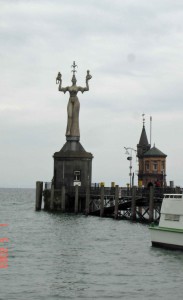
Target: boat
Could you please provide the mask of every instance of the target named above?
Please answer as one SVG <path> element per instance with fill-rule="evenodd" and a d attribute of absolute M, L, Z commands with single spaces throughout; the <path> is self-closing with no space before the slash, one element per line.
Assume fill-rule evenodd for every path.
<path fill-rule="evenodd" d="M 168 249 L 183 250 L 183 194 L 164 194 L 164 196 L 161 208 L 160 218 L 159 225 L 151 224 L 149 228 L 150 229 L 152 246 L 164 248 Z"/>

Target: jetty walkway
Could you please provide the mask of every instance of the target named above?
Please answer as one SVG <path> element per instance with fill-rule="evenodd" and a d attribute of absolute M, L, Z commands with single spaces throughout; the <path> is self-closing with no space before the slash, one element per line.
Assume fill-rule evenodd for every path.
<path fill-rule="evenodd" d="M 130 190 L 130 188 L 116 186 L 114 187 L 85 187 L 75 186 L 67 188 L 61 185 L 60 189 L 54 189 L 53 184 L 46 182 L 43 190 L 43 182 L 36 182 L 36 210 L 42 209 L 42 199 L 44 202 L 44 210 L 49 211 L 73 213 L 82 213 L 86 215 L 90 215 L 104 217 L 109 217 L 117 219 L 126 219 L 134 221 L 145 222 L 159 221 L 162 200 L 165 193 L 173 194 L 182 193 L 181 188 L 172 188 L 168 187 L 162 188 L 153 187 L 145 188 L 140 188 L 133 186 Z"/>

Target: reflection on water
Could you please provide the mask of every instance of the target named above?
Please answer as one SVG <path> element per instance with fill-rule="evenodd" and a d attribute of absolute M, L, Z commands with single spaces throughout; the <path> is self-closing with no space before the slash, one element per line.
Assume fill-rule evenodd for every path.
<path fill-rule="evenodd" d="M 182 283 L 183 273 L 183 252 L 151 248 L 148 226 L 124 221 L 116 221 L 112 219 L 104 219 L 71 214 L 56 214 L 34 211 L 35 191 L 30 189 L 14 189 L 8 190 L 0 189 L 1 206 L 0 217 L 0 223 L 9 223 L 8 227 L 0 228 L 0 237 L 6 236 L 9 240 L 8 244 L 9 264 L 8 269 L 0 269 L 0 299 L 50 299 L 151 299 L 181 299 L 183 291 Z"/>

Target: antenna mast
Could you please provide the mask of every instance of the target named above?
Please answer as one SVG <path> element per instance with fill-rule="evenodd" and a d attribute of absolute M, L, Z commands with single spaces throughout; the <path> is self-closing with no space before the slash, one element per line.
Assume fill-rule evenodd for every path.
<path fill-rule="evenodd" d="M 151 147 L 152 135 L 152 116 L 150 116 L 150 145 Z"/>

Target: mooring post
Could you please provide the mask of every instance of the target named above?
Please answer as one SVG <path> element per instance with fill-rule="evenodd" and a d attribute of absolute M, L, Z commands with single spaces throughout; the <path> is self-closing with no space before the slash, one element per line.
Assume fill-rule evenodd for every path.
<path fill-rule="evenodd" d="M 74 211 L 77 215 L 78 211 L 78 185 L 76 185 L 75 188 L 75 209 Z"/>
<path fill-rule="evenodd" d="M 136 188 L 134 185 L 132 188 L 132 193 L 131 208 L 131 220 L 135 221 L 136 219 Z"/>
<path fill-rule="evenodd" d="M 152 186 L 150 186 L 149 197 L 149 222 L 153 222 L 154 217 L 153 219 L 154 202 L 154 187 Z"/>
<path fill-rule="evenodd" d="M 117 219 L 118 217 L 118 212 L 119 198 L 119 187 L 117 184 L 115 187 L 115 203 L 114 218 Z"/>
<path fill-rule="evenodd" d="M 61 210 L 64 214 L 65 210 L 65 185 L 62 185 L 61 188 Z"/>
<path fill-rule="evenodd" d="M 86 195 L 85 210 L 85 215 L 88 215 L 89 213 L 89 209 L 90 195 L 90 189 L 89 185 L 87 185 L 86 190 Z"/>
<path fill-rule="evenodd" d="M 79 196 L 78 203 L 78 212 L 81 213 L 81 198 Z"/>
<path fill-rule="evenodd" d="M 50 206 L 50 210 L 53 210 L 54 208 L 54 185 L 52 182 L 51 187 L 51 197 Z"/>
<path fill-rule="evenodd" d="M 36 201 L 35 210 L 37 211 L 41 210 L 42 202 L 42 198 L 43 186 L 43 182 L 37 181 L 36 184 Z"/>
<path fill-rule="evenodd" d="M 103 217 L 104 213 L 104 186 L 101 186 L 100 195 L 101 200 L 100 207 L 100 217 Z"/>

